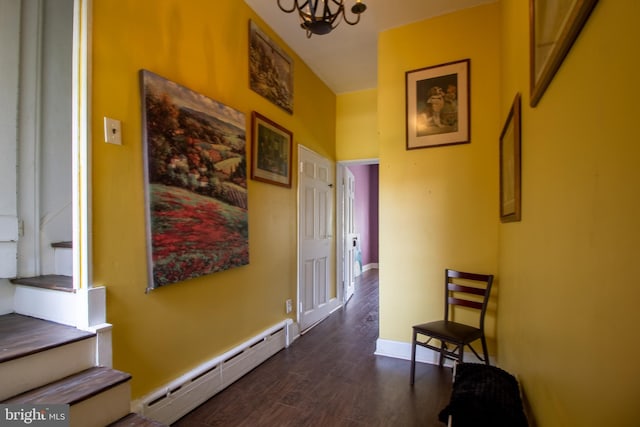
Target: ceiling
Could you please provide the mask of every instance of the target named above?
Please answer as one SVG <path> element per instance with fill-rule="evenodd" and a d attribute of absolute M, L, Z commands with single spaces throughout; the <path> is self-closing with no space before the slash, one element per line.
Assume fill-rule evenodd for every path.
<path fill-rule="evenodd" d="M 497 0 L 362 0 L 367 7 L 358 24 L 352 27 L 343 22 L 333 31 L 326 35 L 314 35 L 308 39 L 304 30 L 300 28 L 299 19 L 296 13 L 287 14 L 278 9 L 277 0 L 244 0 L 325 83 L 337 94 L 373 88 L 377 87 L 377 37 L 379 32 L 448 13 L 482 4 L 491 3 Z M 351 7 L 356 0 L 345 0 L 345 9 L 352 20 Z M 281 0 L 284 7 L 289 7 L 295 0 Z"/>

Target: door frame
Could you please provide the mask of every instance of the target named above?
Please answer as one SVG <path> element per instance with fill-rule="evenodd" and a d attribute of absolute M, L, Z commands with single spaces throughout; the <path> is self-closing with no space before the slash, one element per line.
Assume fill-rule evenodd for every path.
<path fill-rule="evenodd" d="M 46 289 L 24 286 L 16 286 L 13 298 L 13 311 L 43 319 L 74 326 L 83 329 L 96 329 L 105 330 L 111 328 L 106 321 L 106 292 L 104 286 L 94 286 L 92 274 L 91 187 L 91 43 L 92 19 L 92 0 L 73 0 L 73 12 L 71 108 L 71 165 L 72 185 L 71 206 L 72 216 L 72 255 L 73 271 L 72 276 L 74 292 L 52 292 Z M 39 190 L 38 179 L 26 175 L 29 187 L 21 186 L 19 198 L 32 199 Z M 40 13 L 43 0 L 20 0 L 23 6 Z M 25 145 L 21 148 L 30 152 L 38 150 L 36 139 L 32 138 L 24 141 Z M 37 258 L 37 245 L 33 245 L 25 252 L 21 254 L 21 258 Z M 37 206 L 26 205 L 23 211 L 37 215 Z M 29 268 L 28 276 L 41 274 L 37 269 Z M 29 77 L 37 84 L 38 76 L 34 75 Z M 38 56 L 40 51 L 35 51 L 33 55 Z"/>

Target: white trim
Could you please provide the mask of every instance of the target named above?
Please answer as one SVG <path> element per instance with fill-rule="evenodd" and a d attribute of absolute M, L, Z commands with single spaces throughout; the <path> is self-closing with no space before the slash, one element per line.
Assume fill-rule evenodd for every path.
<path fill-rule="evenodd" d="M 335 185 L 336 193 L 336 207 L 335 211 L 336 219 L 335 223 L 336 229 L 336 279 L 337 293 L 339 300 L 343 305 L 346 301 L 345 295 L 344 266 L 344 235 L 342 214 L 344 209 L 344 172 L 345 166 L 340 163 L 336 163 L 336 181 Z"/>
<path fill-rule="evenodd" d="M 73 272 L 74 288 L 88 288 L 92 286 L 91 222 L 90 202 L 91 198 L 91 189 L 90 111 L 91 64 L 90 57 L 91 29 L 91 12 L 92 0 L 75 0 L 74 5 L 73 55 L 72 112 L 72 133 L 73 213 Z"/>
<path fill-rule="evenodd" d="M 380 339 L 376 340 L 376 350 L 374 354 L 381 356 L 385 356 L 390 357 L 407 360 L 411 360 L 411 343 Z M 439 362 L 439 353 L 429 349 L 417 345 L 416 352 L 416 362 L 427 363 L 437 365 Z M 464 354 L 465 361 L 479 362 L 473 353 L 465 351 Z M 445 366 L 453 367 L 453 361 L 449 359 L 445 359 Z M 495 361 L 495 357 L 490 354 L 489 356 L 491 361 Z"/>
<path fill-rule="evenodd" d="M 102 366 L 110 368 L 113 368 L 112 355 L 112 325 L 107 323 L 93 326 L 87 329 L 96 334 L 96 366 Z"/>
<path fill-rule="evenodd" d="M 376 340 L 376 350 L 374 354 L 384 356 L 407 360 L 411 360 L 411 343 L 380 339 Z M 418 346 L 416 350 L 416 361 L 419 362 L 433 364 L 438 364 L 438 353 L 426 348 Z M 445 365 L 450 366 L 452 361 L 445 361 Z"/>
<path fill-rule="evenodd" d="M 379 162 L 379 158 L 369 158 L 371 159 L 350 160 L 339 161 L 338 163 L 346 166 L 351 165 L 379 165 L 380 161 Z"/>
<path fill-rule="evenodd" d="M 364 265 L 362 271 L 365 272 L 372 269 L 379 269 L 379 264 L 377 263 L 371 263 Z"/>
<path fill-rule="evenodd" d="M 227 387 L 276 353 L 290 344 L 289 339 L 294 324 L 290 318 L 285 320 L 269 328 L 234 348 L 204 363 L 142 398 L 131 402 L 131 411 L 166 424 L 171 424 L 201 404 Z"/>

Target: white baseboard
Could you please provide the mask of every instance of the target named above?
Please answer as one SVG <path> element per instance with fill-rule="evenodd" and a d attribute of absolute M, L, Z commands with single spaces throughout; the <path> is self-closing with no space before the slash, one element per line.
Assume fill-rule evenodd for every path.
<path fill-rule="evenodd" d="M 288 346 L 296 335 L 294 324 L 291 319 L 287 319 L 273 326 L 231 350 L 210 360 L 195 368 L 152 393 L 131 403 L 132 411 L 165 424 L 170 425 L 224 389 L 282 349 Z"/>
<path fill-rule="evenodd" d="M 370 263 L 363 266 L 362 271 L 365 272 L 372 269 L 377 269 L 379 268 L 379 264 L 377 263 Z"/>
<path fill-rule="evenodd" d="M 377 355 L 390 357 L 407 360 L 411 360 L 411 343 L 394 341 L 390 340 L 378 339 L 376 343 L 376 349 L 375 354 Z M 433 364 L 437 365 L 439 362 L 439 353 L 435 351 L 423 347 L 417 346 L 416 351 L 416 362 Z M 480 362 L 472 352 L 465 351 L 464 356 L 466 362 Z M 449 359 L 445 359 L 445 366 L 453 367 L 453 362 Z M 490 355 L 490 359 L 495 360 L 492 355 Z"/>

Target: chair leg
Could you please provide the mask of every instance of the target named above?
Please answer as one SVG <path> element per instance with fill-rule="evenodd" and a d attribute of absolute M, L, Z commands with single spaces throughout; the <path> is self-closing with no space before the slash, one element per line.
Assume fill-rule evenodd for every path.
<path fill-rule="evenodd" d="M 484 361 L 486 365 L 490 365 L 489 355 L 487 347 L 486 338 L 485 340 L 484 334 L 481 338 L 482 348 L 483 346 L 484 357 Z"/>
<path fill-rule="evenodd" d="M 410 383 L 412 385 L 414 384 L 415 378 L 415 367 L 416 349 L 417 331 L 414 330 L 413 335 L 412 341 L 411 362 Z"/>
<path fill-rule="evenodd" d="M 441 341 L 441 348 L 439 356 L 439 366 L 442 367 L 444 363 L 444 358 L 445 350 L 447 347 L 445 342 L 443 341 Z"/>

